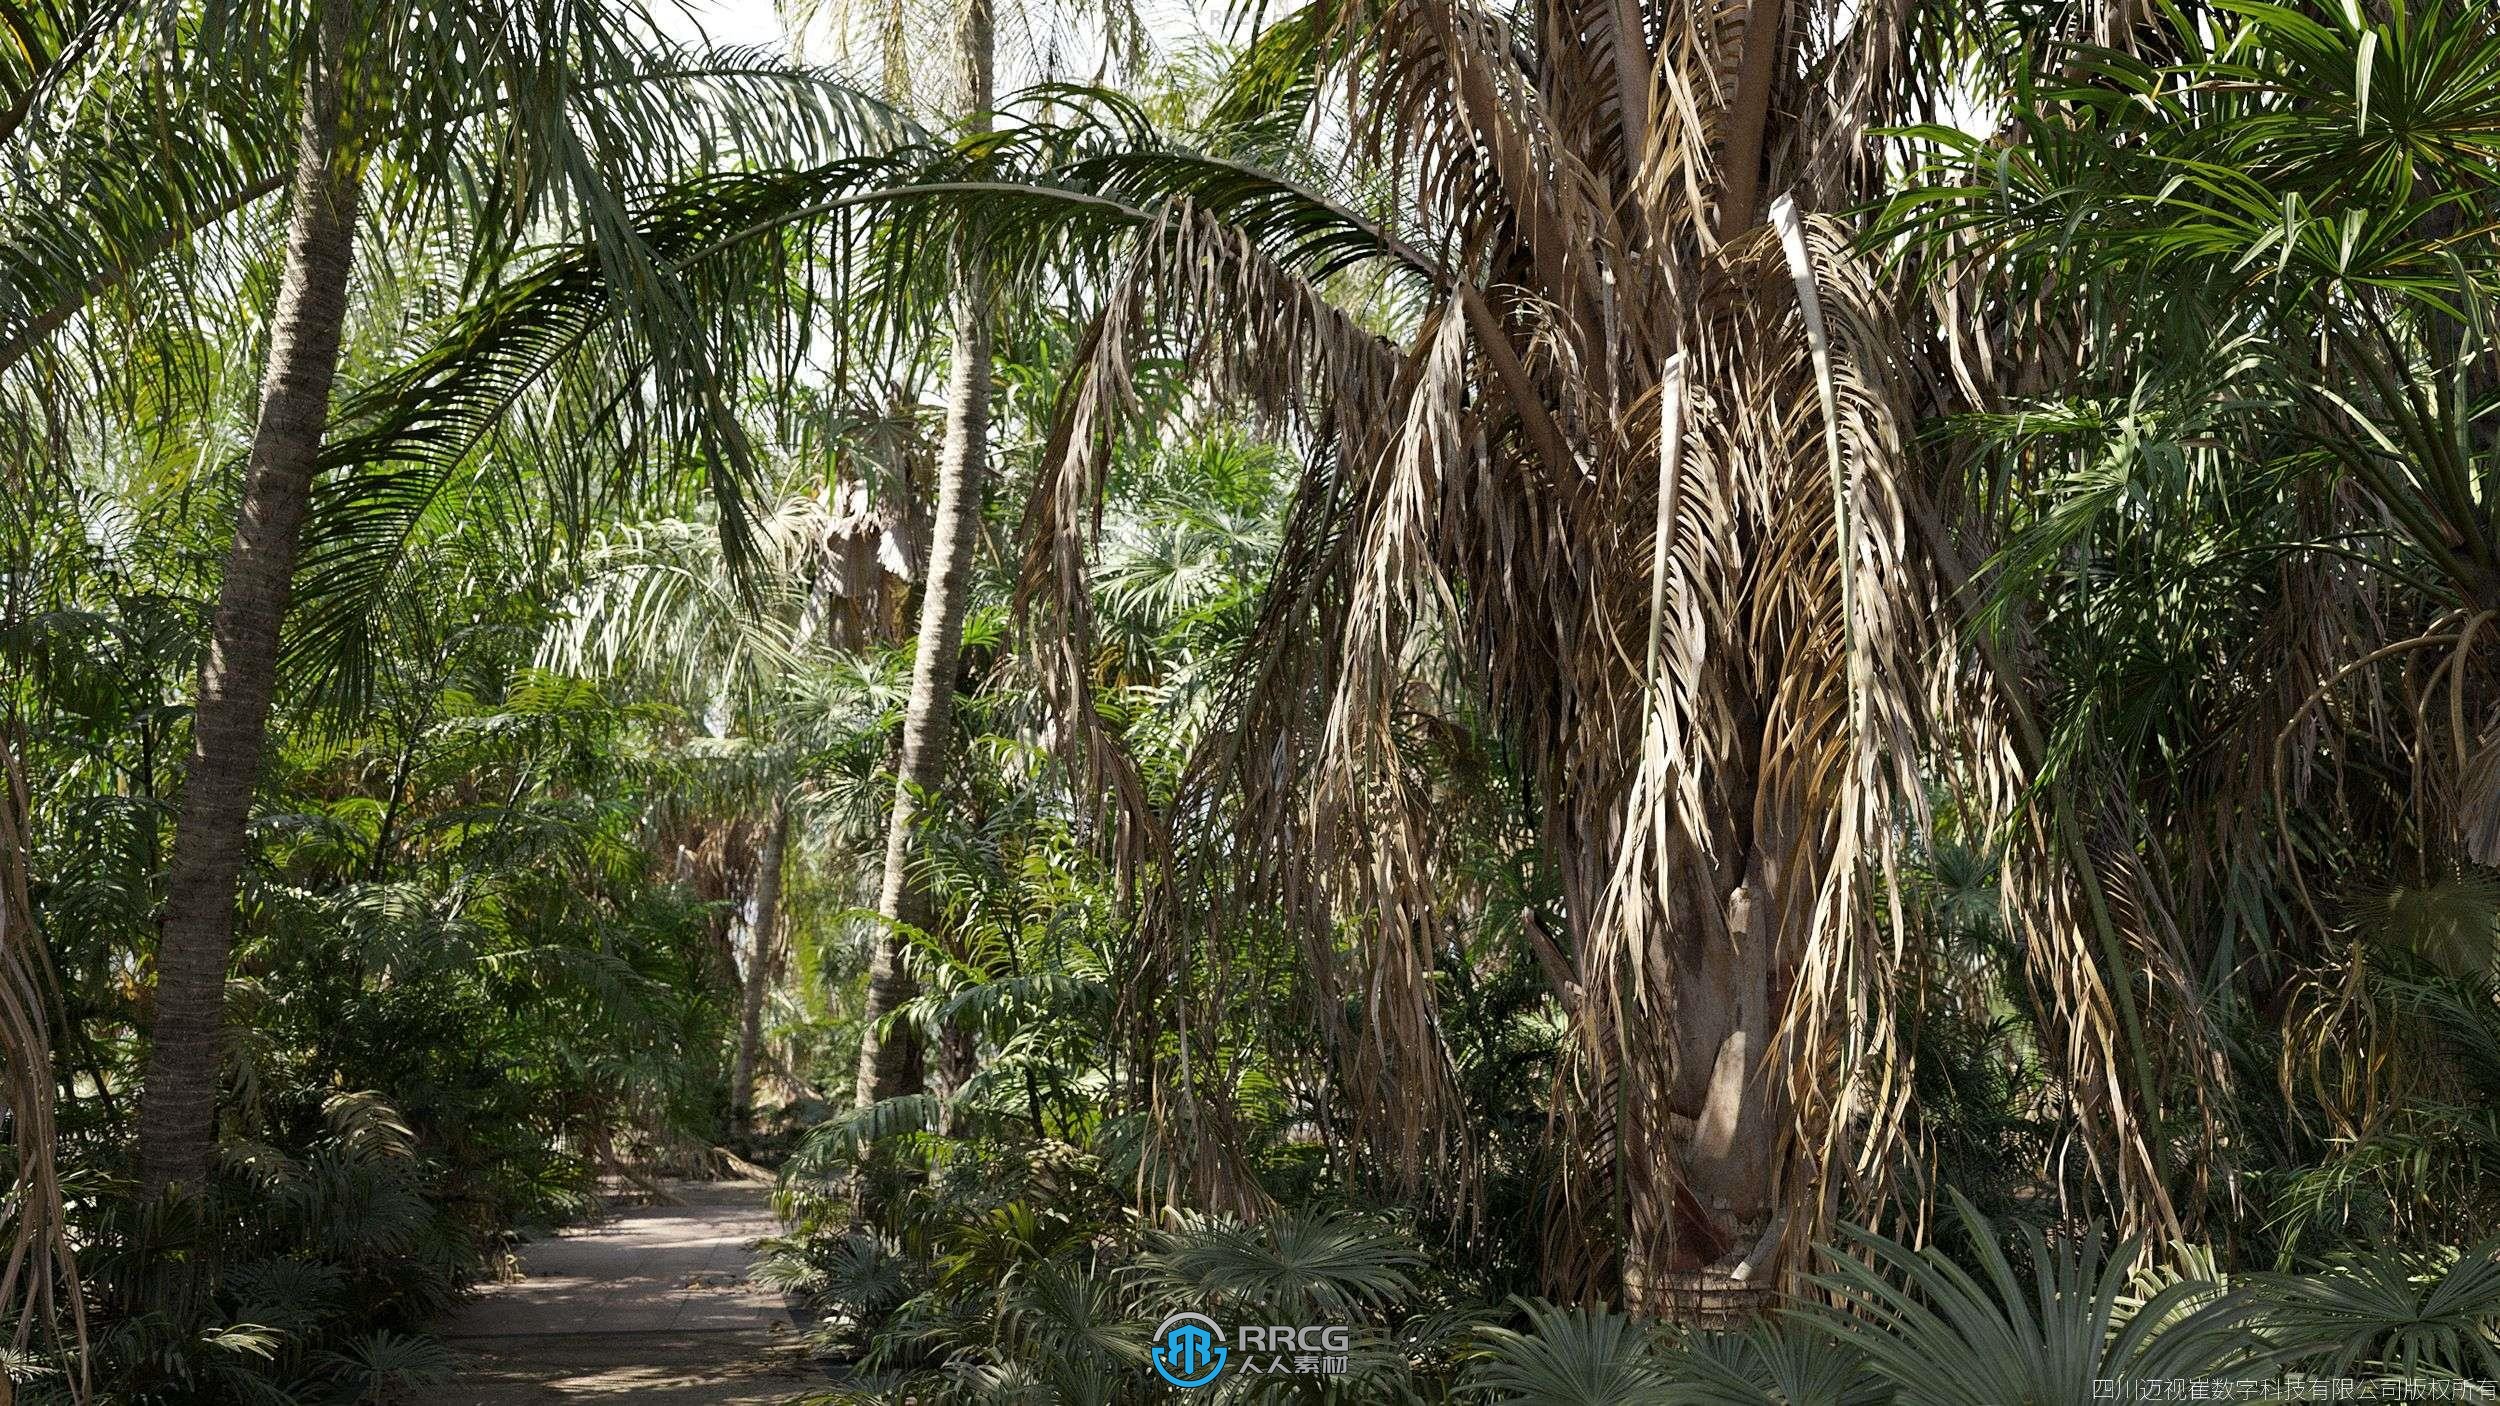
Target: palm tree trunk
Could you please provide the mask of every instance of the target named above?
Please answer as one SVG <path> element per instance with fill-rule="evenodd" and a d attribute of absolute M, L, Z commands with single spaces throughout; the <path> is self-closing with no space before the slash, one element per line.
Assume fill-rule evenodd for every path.
<path fill-rule="evenodd" d="M 947 437 L 940 467 L 939 495 L 894 801 L 890 813 L 878 912 L 888 922 L 872 954 L 857 1086 L 860 1106 L 925 1089 L 925 1054 L 917 1037 L 906 1030 L 879 1031 L 884 1018 L 916 995 L 916 985 L 905 964 L 906 944 L 895 924 L 926 931 L 934 921 L 928 897 L 912 877 L 910 857 L 924 798 L 942 785 L 961 642 L 986 464 L 991 346 L 985 295 L 969 288 L 956 301 L 959 321 L 953 352 Z"/>
<path fill-rule="evenodd" d="M 791 822 L 786 802 L 777 802 L 758 862 L 758 870 L 742 914 L 746 953 L 742 983 L 741 1026 L 730 1088 L 732 1131 L 742 1135 L 751 1131 L 764 999 L 780 959 L 782 872 Z"/>
<path fill-rule="evenodd" d="M 1761 166 L 1769 134 L 1773 90 L 1790 44 L 1784 25 L 1785 6 L 1778 0 L 1750 0 L 1735 90 L 1727 112 L 1722 188 L 1715 232 L 1723 244 L 1750 228 L 1762 218 Z"/>
<path fill-rule="evenodd" d="M 917 994 L 896 924 L 927 930 L 934 919 L 927 896 L 911 878 L 910 856 L 923 798 L 941 786 L 950 736 L 961 639 L 987 469 L 993 314 L 988 286 L 966 259 L 958 262 L 946 437 L 939 472 L 939 493 L 921 607 L 913 683 L 906 713 L 896 791 L 889 819 L 878 913 L 886 920 L 871 957 L 856 1094 L 859 1107 L 925 1089 L 926 1057 L 916 1036 L 906 1031 L 880 1032 L 885 1017 Z M 993 35 L 989 0 L 970 0 L 959 35 L 967 111 L 982 123 L 992 101 Z"/>
<path fill-rule="evenodd" d="M 248 818 L 260 768 L 298 539 L 323 438 L 345 317 L 358 197 L 356 176 L 342 138 L 343 8 L 321 6 L 318 49 L 307 84 L 287 248 L 256 428 L 193 717 L 193 743 L 160 924 L 152 1040 L 139 1114 L 139 1150 L 143 1187 L 151 1195 L 177 1185 L 197 1187 L 206 1175 L 212 1143 L 223 999 Z"/>

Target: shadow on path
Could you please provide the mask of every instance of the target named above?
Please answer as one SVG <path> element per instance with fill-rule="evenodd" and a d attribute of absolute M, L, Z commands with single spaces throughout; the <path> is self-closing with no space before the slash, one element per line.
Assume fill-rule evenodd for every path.
<path fill-rule="evenodd" d="M 818 1382 L 778 1292 L 746 1282 L 754 1241 L 778 1231 L 768 1205 L 771 1186 L 763 1182 L 668 1183 L 686 1205 L 624 1207 L 608 1219 L 522 1248 L 520 1281 L 488 1286 L 444 1324 L 442 1332 L 459 1361 L 455 1386 L 435 1406 L 550 1406 L 554 1403 L 629 1401 L 660 1406 L 763 1406 L 786 1401 Z"/>

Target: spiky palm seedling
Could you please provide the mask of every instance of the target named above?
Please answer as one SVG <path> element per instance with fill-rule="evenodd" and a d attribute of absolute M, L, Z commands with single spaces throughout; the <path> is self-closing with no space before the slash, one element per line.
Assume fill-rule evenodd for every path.
<path fill-rule="evenodd" d="M 1906 1398 L 1945 1404 L 2022 1402 L 2045 1406 L 2086 1403 L 2113 1388 L 2126 1395 L 2148 1382 L 2254 1379 L 2262 1368 L 2252 1331 L 2258 1308 L 2249 1298 L 2193 1277 L 2177 1277 L 2148 1294 L 2141 1293 L 2133 1246 L 2110 1244 L 2097 1230 L 2052 1244 L 2037 1227 L 2023 1226 L 2007 1237 L 1958 1197 L 1954 1202 L 1968 1241 L 1968 1266 L 1932 1247 L 1924 1250 L 1860 1230 L 1849 1230 L 1847 1248 L 1831 1250 L 1818 1281 L 1838 1306 L 1812 1310 L 1817 1327 L 1860 1353 L 1871 1372 Z"/>
<path fill-rule="evenodd" d="M 1555 1406 L 1594 1406 L 1614 1402 L 1624 1406 L 1657 1406 L 1673 1399 L 1668 1393 L 1676 1373 L 1672 1363 L 1661 1351 L 1651 1326 L 1611 1310 L 1525 1304 L 1525 1329 L 1491 1328 L 1482 1333 L 1483 1344 L 1463 1379 L 1467 1389 L 1483 1400 Z"/>
<path fill-rule="evenodd" d="M 2339 1254 L 2307 1273 L 2251 1276 L 2245 1281 L 2257 1300 L 2271 1363 L 2333 1379 L 2370 1372 L 2411 1379 L 2486 1380 L 2500 1374 L 2500 1241 L 2474 1245 L 2427 1252 L 2392 1246 L 2373 1253 Z"/>
<path fill-rule="evenodd" d="M 455 1360 L 448 1348 L 436 1340 L 380 1330 L 364 1336 L 340 1350 L 322 1353 L 318 1360 L 320 1371 L 356 1400 L 404 1400 L 419 1389 L 441 1386 L 454 1380 Z"/>
<path fill-rule="evenodd" d="M 1296 1211 L 1248 1227 L 1214 1217 L 1150 1235 L 1137 1265 L 1160 1298 L 1174 1305 L 1216 1303 L 1280 1314 L 1278 1322 L 1319 1322 L 1336 1315 L 1367 1313 L 1398 1303 L 1413 1292 L 1422 1257 L 1387 1228 L 1355 1216 Z"/>
<path fill-rule="evenodd" d="M 1882 1406 L 1896 1399 L 1893 1390 L 1870 1371 L 1860 1350 L 1801 1316 L 1759 1322 L 1739 1331 L 1696 1334 L 1676 1346 L 1668 1360 L 1672 1383 L 1664 1398 L 1678 1406 Z"/>

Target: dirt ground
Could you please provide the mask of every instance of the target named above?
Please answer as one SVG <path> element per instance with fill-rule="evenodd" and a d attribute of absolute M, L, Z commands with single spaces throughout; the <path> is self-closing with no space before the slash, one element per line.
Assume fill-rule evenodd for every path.
<path fill-rule="evenodd" d="M 682 1205 L 626 1207 L 604 1221 L 522 1248 L 520 1280 L 489 1287 L 443 1328 L 461 1364 L 452 1390 L 432 1397 L 434 1406 L 532 1406 L 629 1400 L 654 1406 L 766 1406 L 830 1384 L 808 1359 L 779 1292 L 745 1282 L 755 1240 L 775 1232 L 767 1183 L 669 1183 Z"/>

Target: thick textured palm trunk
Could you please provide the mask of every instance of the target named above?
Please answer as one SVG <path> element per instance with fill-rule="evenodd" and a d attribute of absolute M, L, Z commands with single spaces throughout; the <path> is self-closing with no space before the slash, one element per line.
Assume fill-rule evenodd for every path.
<path fill-rule="evenodd" d="M 1789 1122 L 1781 1021 L 1785 973 L 1780 943 L 1783 865 L 1774 857 L 1784 851 L 1756 836 L 1750 845 L 1723 834 L 1736 848 L 1710 881 L 1695 875 L 1690 899 L 1670 926 L 1652 979 L 1660 983 L 1671 1018 L 1673 1077 L 1657 1090 L 1657 1100 L 1626 1107 L 1625 1155 L 1662 1159 L 1664 1177 L 1637 1176 L 1639 1183 L 1672 1187 L 1671 1196 L 1634 1198 L 1622 1239 L 1624 1303 L 1635 1310 L 1691 1321 L 1718 1321 L 1728 1287 L 1735 1280 L 1767 1287 L 1767 1258 L 1781 1236 L 1783 1133 Z M 1702 912 L 1702 891 L 1718 888 L 1711 912 Z"/>
<path fill-rule="evenodd" d="M 732 1129 L 739 1134 L 751 1132 L 765 997 L 780 963 L 782 876 L 791 823 L 787 803 L 776 805 L 757 864 L 757 873 L 740 917 L 745 958 L 741 982 L 741 1024 L 730 1089 Z"/>
<path fill-rule="evenodd" d="M 1792 800 L 1763 786 L 1763 758 L 1772 707 L 1730 674 L 1717 680 L 1725 695 L 1716 715 L 1733 720 L 1741 742 L 1719 763 L 1731 773 L 1712 779 L 1718 799 L 1708 886 L 1690 894 L 1669 935 L 1668 1008 L 1675 1012 L 1672 1079 L 1666 1088 L 1664 1149 L 1677 1193 L 1666 1209 L 1667 1224 L 1635 1224 L 1626 1238 L 1626 1300 L 1634 1308 L 1695 1322 L 1713 1322 L 1729 1304 L 1709 1286 L 1760 1282 L 1780 1239 L 1790 1107 L 1780 1040 L 1788 970 L 1781 935 L 1808 921 L 1793 903 L 1791 861 L 1801 861 Z M 1742 0 L 1744 19 L 1734 84 L 1722 119 L 1722 180 L 1714 222 L 1717 241 L 1729 242 L 1761 223 L 1765 212 L 1764 159 L 1775 130 L 1774 89 L 1796 43 L 1777 0 Z"/>
<path fill-rule="evenodd" d="M 1763 1229 L 1777 1198 L 1779 1091 L 1771 1054 L 1777 1031 L 1767 933 L 1758 930 L 1728 945 L 1704 941 L 1679 964 L 1677 1006 L 1688 1014 L 1686 1028 L 1678 1032 L 1683 1064 L 1674 1114 L 1693 1119 L 1688 1131 L 1679 1126 L 1678 1153 L 1714 1247 L 1746 1239 Z M 1740 922 L 1752 922 L 1753 895 L 1741 886 L 1728 905 Z"/>
<path fill-rule="evenodd" d="M 987 470 L 993 311 L 987 285 L 966 262 L 958 271 L 947 424 L 919 623 L 913 683 L 907 707 L 895 795 L 889 818 L 878 913 L 887 921 L 872 951 L 856 1091 L 858 1106 L 925 1090 L 927 1058 L 921 1041 L 909 1030 L 880 1030 L 887 1017 L 917 993 L 897 924 L 927 931 L 933 920 L 928 896 L 913 879 L 910 860 L 923 798 L 940 787 L 951 737 L 952 704 Z M 992 101 L 993 38 L 989 0 L 971 0 L 959 36 L 968 111 L 985 114 Z"/>
<path fill-rule="evenodd" d="M 1718 906 L 1725 937 L 1688 923 L 1678 937 L 1671 981 L 1676 1022 L 1676 1076 L 1669 1091 L 1670 1145 L 1691 1198 L 1680 1207 L 1688 1222 L 1673 1229 L 1679 1269 L 1730 1267 L 1753 1251 L 1779 1203 L 1780 1136 L 1787 1112 L 1774 1042 L 1780 1037 L 1777 972 L 1779 865 L 1758 852 Z"/>
<path fill-rule="evenodd" d="M 206 1175 L 212 1143 L 223 999 L 249 812 L 261 763 L 298 538 L 321 448 L 344 324 L 357 209 L 357 182 L 342 139 L 342 64 L 346 25 L 337 6 L 326 6 L 306 97 L 286 254 L 256 428 L 193 717 L 193 744 L 173 847 L 159 941 L 152 1038 L 139 1114 L 139 1150 L 143 1185 L 150 1194 L 178 1185 L 196 1187 Z"/>

